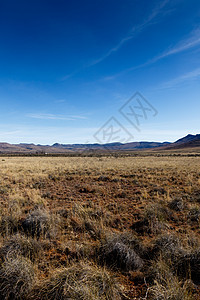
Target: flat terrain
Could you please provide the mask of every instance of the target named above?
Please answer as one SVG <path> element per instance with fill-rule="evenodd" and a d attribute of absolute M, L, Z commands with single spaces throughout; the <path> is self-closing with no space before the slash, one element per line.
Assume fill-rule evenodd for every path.
<path fill-rule="evenodd" d="M 129 157 L 0 157 L 0 208 L 1 212 L 0 227 L 0 291 L 2 299 L 160 299 L 199 299 L 200 265 L 200 156 L 185 155 L 165 156 L 152 155 Z"/>

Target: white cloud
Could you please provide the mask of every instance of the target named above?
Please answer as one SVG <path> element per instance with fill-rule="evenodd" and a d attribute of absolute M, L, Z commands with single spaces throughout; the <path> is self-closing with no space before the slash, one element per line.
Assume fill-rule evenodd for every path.
<path fill-rule="evenodd" d="M 79 119 L 86 119 L 86 117 L 77 115 L 67 116 L 53 114 L 43 113 L 29 113 L 28 115 L 27 113 L 27 117 L 34 118 L 34 119 L 51 120 L 62 120 L 73 121 Z"/>

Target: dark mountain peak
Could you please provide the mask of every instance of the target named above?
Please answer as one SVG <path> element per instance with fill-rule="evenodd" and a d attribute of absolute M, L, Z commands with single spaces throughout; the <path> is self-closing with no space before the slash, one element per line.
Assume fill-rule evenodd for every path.
<path fill-rule="evenodd" d="M 17 145 L 28 146 L 35 146 L 35 144 L 33 143 L 20 143 Z"/>
<path fill-rule="evenodd" d="M 51 146 L 54 147 L 61 147 L 62 145 L 58 143 L 55 143 Z"/>
<path fill-rule="evenodd" d="M 188 135 L 176 141 L 175 144 L 185 143 L 190 142 L 196 140 L 200 140 L 200 134 L 192 135 L 193 134 L 188 134 Z"/>

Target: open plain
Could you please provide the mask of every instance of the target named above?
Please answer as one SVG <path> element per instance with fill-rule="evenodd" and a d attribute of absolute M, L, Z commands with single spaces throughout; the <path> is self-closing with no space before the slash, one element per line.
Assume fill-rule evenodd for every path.
<path fill-rule="evenodd" d="M 199 299 L 200 265 L 200 157 L 193 155 L 162 155 L 147 155 L 127 156 L 69 157 L 0 157 L 0 164 L 0 289 L 1 299 L 168 299 Z"/>

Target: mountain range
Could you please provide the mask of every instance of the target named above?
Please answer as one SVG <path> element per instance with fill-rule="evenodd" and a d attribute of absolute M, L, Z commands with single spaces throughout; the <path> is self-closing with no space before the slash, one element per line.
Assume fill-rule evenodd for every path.
<path fill-rule="evenodd" d="M 195 148 L 200 147 L 200 134 L 193 135 L 189 134 L 188 135 L 178 140 L 174 143 L 171 144 L 166 147 L 166 149 L 180 149 L 191 148 Z"/>
<path fill-rule="evenodd" d="M 175 150 L 191 148 L 196 148 L 194 149 L 200 148 L 200 134 L 194 135 L 190 134 L 178 140 L 173 143 L 167 142 L 162 143 L 156 142 L 140 142 L 120 143 L 116 142 L 114 143 L 100 144 L 96 143 L 92 144 L 62 144 L 56 143 L 52 145 L 36 145 L 32 143 L 31 144 L 23 143 L 18 144 L 0 143 L 0 153 L 5 154 L 40 154 L 44 153 L 53 154 L 59 153 L 59 154 L 87 151 L 100 151 L 107 150 L 120 151 L 127 150 L 125 151 L 136 150 L 160 150 L 158 151 L 167 150 Z"/>

